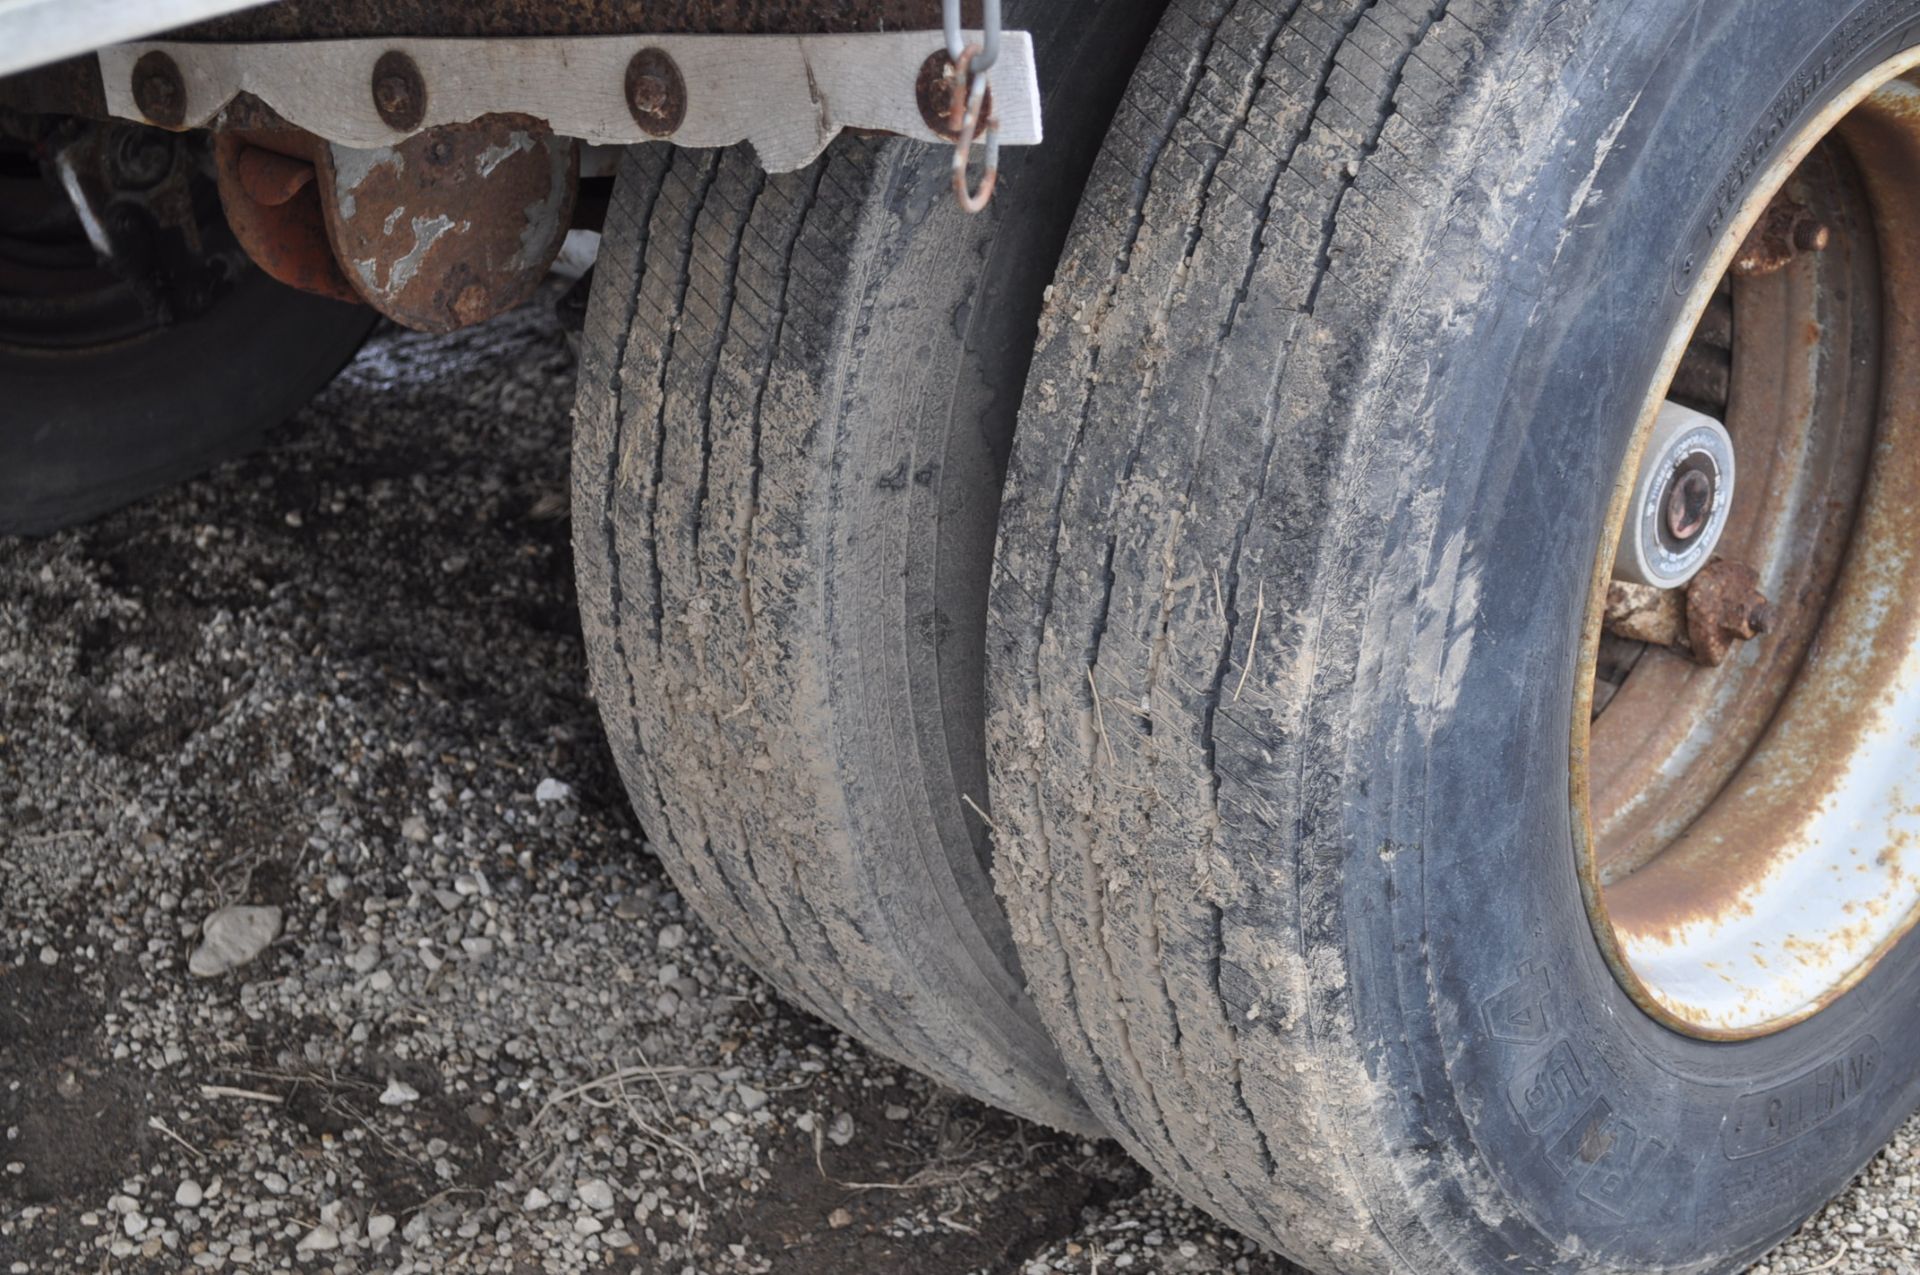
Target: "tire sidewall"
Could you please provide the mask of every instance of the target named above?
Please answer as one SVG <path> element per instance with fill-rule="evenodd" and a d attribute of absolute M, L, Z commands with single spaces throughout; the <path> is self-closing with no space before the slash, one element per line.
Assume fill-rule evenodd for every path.
<path fill-rule="evenodd" d="M 1320 602 L 1323 615 L 1353 614 L 1353 681 L 1326 684 L 1309 713 L 1304 781 L 1308 855 L 1344 851 L 1348 867 L 1320 900 L 1303 900 L 1308 942 L 1345 948 L 1345 981 L 1324 988 L 1323 1014 L 1349 1028 L 1382 1097 L 1373 1098 L 1416 1228 L 1469 1225 L 1441 1243 L 1472 1266 L 1733 1268 L 1784 1236 L 1842 1186 L 1915 1105 L 1920 1064 L 1920 943 L 1904 941 L 1857 987 L 1808 1023 L 1750 1043 L 1710 1044 L 1666 1030 L 1628 999 L 1600 955 L 1580 893 L 1568 781 L 1571 716 L 1590 581 L 1610 497 L 1646 393 L 1699 270 L 1754 184 L 1802 126 L 1858 77 L 1920 40 L 1920 0 L 1624 4 L 1580 35 L 1547 108 L 1531 103 L 1520 161 L 1507 154 L 1505 242 L 1494 241 L 1489 214 L 1438 229 L 1427 259 L 1465 249 L 1491 261 L 1471 321 L 1440 324 L 1457 356 L 1438 355 L 1413 411 L 1385 412 L 1360 429 L 1353 515 L 1331 531 L 1343 578 Z M 1441 492 L 1431 509 L 1405 494 Z"/>
<path fill-rule="evenodd" d="M 239 454 L 307 403 L 354 355 L 378 319 L 373 311 L 289 289 L 249 264 L 230 290 L 205 314 L 99 349 L 31 354 L 0 350 L 0 534 L 41 534 L 96 516 Z"/>

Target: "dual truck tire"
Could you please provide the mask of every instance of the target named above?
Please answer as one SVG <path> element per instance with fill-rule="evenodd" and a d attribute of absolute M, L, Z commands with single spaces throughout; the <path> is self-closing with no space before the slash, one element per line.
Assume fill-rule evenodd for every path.
<path fill-rule="evenodd" d="M 1108 1132 L 1200 1206 L 1320 1271 L 1737 1270 L 1844 1186 L 1916 1102 L 1920 946 L 1892 941 L 1830 1004 L 1779 1030 L 1728 1035 L 1678 1030 L 1631 994 L 1597 927 L 1578 796 L 1592 599 L 1644 418 L 1761 191 L 1828 109 L 1920 42 L 1920 4 L 1541 0 L 1174 0 L 1115 108 L 1099 86 L 1139 41 L 1116 14 L 1037 5 L 1012 17 L 1039 36 L 1050 145 L 1012 169 L 988 219 L 964 221 L 946 200 L 946 155 L 895 142 L 843 141 L 809 172 L 765 177 L 740 153 L 634 153 L 623 170 L 588 322 L 576 443 L 576 541 L 593 678 L 624 775 L 650 837 L 713 928 L 792 998 L 876 1048 L 966 1092 L 1063 1129 Z"/>

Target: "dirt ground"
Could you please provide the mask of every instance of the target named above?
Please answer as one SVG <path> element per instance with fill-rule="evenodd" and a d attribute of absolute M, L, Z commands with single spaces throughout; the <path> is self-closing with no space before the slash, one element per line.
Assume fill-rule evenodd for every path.
<path fill-rule="evenodd" d="M 684 908 L 630 815 L 588 695 L 571 587 L 565 466 L 573 360 L 546 299 L 483 328 L 441 339 L 386 332 L 262 454 L 90 526 L 40 541 L 0 541 L 0 1270 L 22 1272 L 243 1270 L 1030 1273 L 1290 1271 L 1148 1181 L 1116 1147 L 1047 1133 L 938 1089 L 781 1003 Z M 1919 1271 L 1910 1142 L 1880 1158 L 1859 1187 L 1760 1270 Z M 275 940 L 234 971 L 206 979 L 188 971 L 207 916 L 232 903 L 279 908 Z"/>

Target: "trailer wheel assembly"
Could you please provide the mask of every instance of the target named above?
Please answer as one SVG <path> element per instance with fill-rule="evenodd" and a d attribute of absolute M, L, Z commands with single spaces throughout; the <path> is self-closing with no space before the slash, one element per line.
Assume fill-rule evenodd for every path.
<path fill-rule="evenodd" d="M 1002 891 L 1039 1006 L 1092 1110 L 1142 1161 L 1196 1203 L 1319 1272 L 1735 1271 L 1795 1229 L 1884 1143 L 1920 1094 L 1917 812 L 1920 557 L 1913 552 L 1920 361 L 1912 210 L 1920 204 L 1920 55 L 1906 7 L 1755 3 L 1544 4 L 1262 6 L 1195 0 L 1162 25 L 1125 109 L 1096 166 L 1043 319 L 1003 504 L 990 616 L 988 738 Z"/>
<path fill-rule="evenodd" d="M 1007 152 L 990 209 L 971 217 L 952 198 L 951 148 L 848 137 L 805 172 L 765 175 L 750 151 L 629 150 L 615 189 L 584 335 L 574 474 L 576 556 L 590 666 L 615 753 L 649 839 L 713 929 L 790 998 L 874 1048 L 970 1095 L 1055 1127 L 1097 1132 L 1033 1006 L 993 882 L 981 697 L 984 614 L 1000 482 L 1041 296 L 1091 158 L 1156 14 L 1150 4 L 1088 20 L 1089 3 L 1009 5 L 1008 24 L 1029 28 L 1049 93 L 1046 150 Z"/>

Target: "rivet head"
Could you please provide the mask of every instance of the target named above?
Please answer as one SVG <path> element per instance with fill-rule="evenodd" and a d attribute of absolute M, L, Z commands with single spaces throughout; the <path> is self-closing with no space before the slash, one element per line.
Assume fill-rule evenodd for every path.
<path fill-rule="evenodd" d="M 131 86 L 135 102 L 145 118 L 154 124 L 166 127 L 178 127 L 184 124 L 186 103 L 185 85 L 177 64 L 166 52 L 151 50 L 139 58 L 133 68 Z"/>
<path fill-rule="evenodd" d="M 687 104 L 685 81 L 677 65 L 665 51 L 656 47 L 640 50 L 629 62 L 625 79 L 625 96 L 628 107 L 641 128 L 651 136 L 664 137 L 675 133 L 684 121 Z"/>
<path fill-rule="evenodd" d="M 383 122 L 397 131 L 411 131 L 418 128 L 424 119 L 427 103 L 427 90 L 418 66 L 410 56 L 397 50 L 389 50 L 381 55 L 375 65 L 372 77 L 372 96 L 375 107 Z"/>

